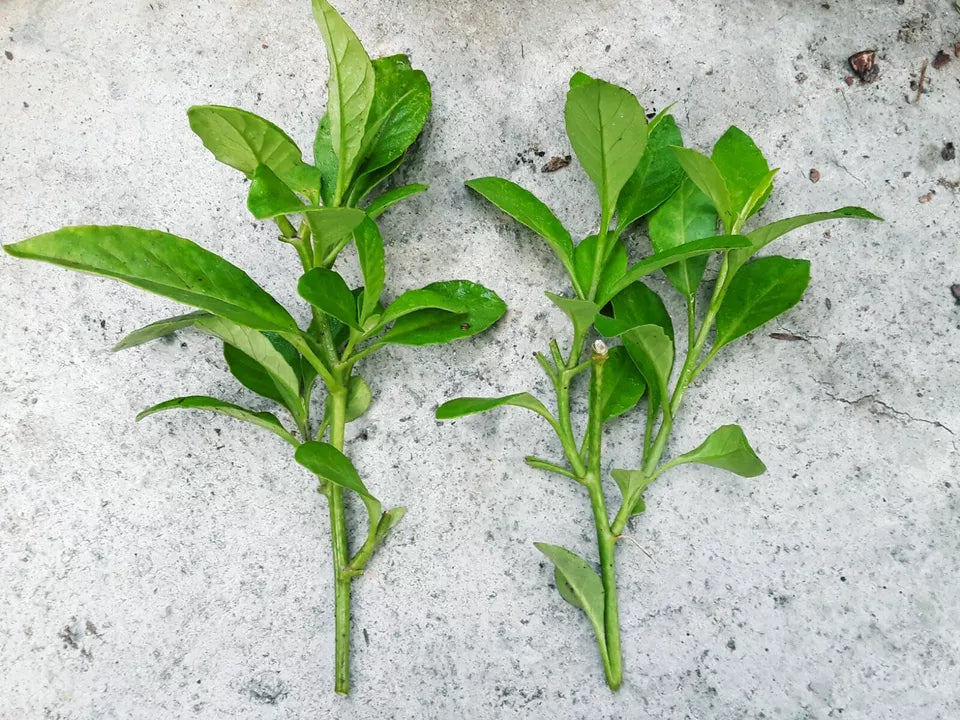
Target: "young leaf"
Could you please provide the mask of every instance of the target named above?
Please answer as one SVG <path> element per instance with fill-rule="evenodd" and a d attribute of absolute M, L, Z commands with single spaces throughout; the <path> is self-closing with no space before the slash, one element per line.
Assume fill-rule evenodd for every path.
<path fill-rule="evenodd" d="M 454 399 L 442 404 L 436 411 L 435 415 L 438 420 L 449 420 L 487 411 L 502 406 L 514 406 L 528 409 L 553 422 L 552 416 L 542 402 L 528 393 L 518 393 L 502 397 L 494 398 L 466 397 Z"/>
<path fill-rule="evenodd" d="M 737 127 L 731 126 L 715 143 L 712 153 L 712 161 L 723 177 L 729 193 L 732 213 L 746 219 L 761 207 L 772 190 L 770 169 L 762 153 L 750 137 Z M 762 188 L 757 198 L 750 198 L 758 186 Z M 752 202 L 754 207 L 748 207 Z"/>
<path fill-rule="evenodd" d="M 771 256 L 758 259 L 745 265 L 733 276 L 717 314 L 716 323 L 716 336 L 712 352 L 768 322 L 798 303 L 807 287 L 810 279 L 810 261 Z"/>
<path fill-rule="evenodd" d="M 533 543 L 536 547 L 554 563 L 557 588 L 563 598 L 572 605 L 584 611 L 592 626 L 603 657 L 607 656 L 604 626 L 604 593 L 602 583 L 596 572 L 580 557 L 564 548 L 546 543 Z"/>
<path fill-rule="evenodd" d="M 806 225 L 836 219 L 861 219 L 883 221 L 880 217 L 862 208 L 856 207 L 844 207 L 832 211 L 809 214 L 779 220 L 751 231 L 746 236 L 750 243 L 750 247 L 731 251 L 729 255 L 730 263 L 730 271 L 734 272 L 748 260 L 751 256 L 776 239 L 793 230 Z"/>
<path fill-rule="evenodd" d="M 652 481 L 640 470 L 612 469 L 611 474 L 618 486 L 625 501 L 634 493 L 643 489 Z M 642 514 L 646 509 L 645 502 L 641 494 L 630 510 L 630 515 L 635 515 Z"/>
<path fill-rule="evenodd" d="M 90 273 L 117 279 L 140 288 L 207 311 L 246 326 L 262 330 L 297 331 L 296 322 L 282 306 L 254 282 L 246 273 L 222 258 L 185 239 L 163 232 L 124 226 L 77 226 L 69 227 L 4 246 L 4 250 L 15 257 L 39 260 Z"/>
<path fill-rule="evenodd" d="M 743 477 L 754 477 L 766 472 L 766 467 L 751 447 L 739 425 L 725 425 L 712 432 L 705 441 L 695 449 L 676 458 L 668 463 L 671 466 L 689 463 L 704 464 L 727 470 Z"/>
<path fill-rule="evenodd" d="M 377 310 L 385 281 L 385 254 L 383 241 L 376 223 L 368 217 L 354 230 L 354 239 L 364 283 L 364 290 L 359 319 L 361 324 Z"/>
<path fill-rule="evenodd" d="M 616 295 L 611 302 L 613 313 L 613 318 L 598 314 L 595 320 L 596 330 L 606 337 L 614 337 L 622 334 L 628 330 L 643 325 L 651 324 L 660 326 L 672 342 L 674 338 L 674 330 L 671 317 L 659 295 L 643 283 L 639 281 L 632 284 Z"/>
<path fill-rule="evenodd" d="M 626 248 L 622 242 L 615 240 L 611 250 L 599 277 L 597 289 L 597 294 L 601 296 L 608 292 L 626 271 L 628 263 Z M 578 244 L 574 251 L 574 263 L 576 274 L 576 279 L 581 289 L 588 289 L 591 285 L 596 257 L 597 235 L 590 235 Z"/>
<path fill-rule="evenodd" d="M 402 155 L 383 167 L 365 172 L 357 176 L 350 188 L 347 194 L 347 204 L 351 206 L 358 206 L 364 198 L 381 183 L 396 171 L 402 163 L 404 159 Z"/>
<path fill-rule="evenodd" d="M 567 134 L 579 161 L 596 186 L 604 218 L 608 223 L 612 216 L 621 190 L 636 169 L 643 154 L 647 139 L 647 129 L 645 113 L 636 98 L 625 89 L 599 79 L 570 88 L 565 105 L 565 121 Z"/>
<path fill-rule="evenodd" d="M 363 140 L 364 144 L 360 173 L 366 173 L 384 167 L 402 156 L 419 135 L 423 128 L 432 105 L 430 84 L 425 74 L 420 70 L 413 69 L 406 54 L 373 59 L 372 65 L 375 78 L 375 88 Z"/>
<path fill-rule="evenodd" d="M 326 314 L 336 318 L 345 324 L 357 330 L 361 329 L 358 319 L 356 298 L 340 275 L 334 271 L 324 268 L 314 268 L 301 276 L 297 286 L 299 294 L 312 305 Z"/>
<path fill-rule="evenodd" d="M 153 340 L 167 336 L 178 330 L 192 326 L 201 318 L 209 317 L 210 313 L 201 310 L 164 319 L 153 323 L 133 331 L 121 339 L 111 350 L 117 351 L 137 346 Z"/>
<path fill-rule="evenodd" d="M 429 186 L 425 184 L 408 184 L 393 189 L 380 196 L 370 203 L 366 210 L 368 217 L 372 219 L 376 218 L 396 203 L 404 199 L 423 192 L 427 190 Z"/>
<path fill-rule="evenodd" d="M 326 0 L 312 0 L 313 12 L 326 46 L 329 66 L 328 97 L 327 113 L 329 117 L 331 142 L 338 162 L 338 171 L 333 205 L 338 205 L 352 178 L 359 158 L 374 92 L 375 83 L 373 67 L 367 54 L 354 32 Z"/>
<path fill-rule="evenodd" d="M 303 208 L 304 204 L 296 194 L 266 165 L 260 165 L 254 172 L 247 200 L 247 206 L 252 215 L 258 219 L 272 218 L 280 215 L 300 212 Z"/>
<path fill-rule="evenodd" d="M 255 412 L 239 406 L 210 397 L 202 396 L 188 396 L 172 399 L 155 405 L 143 411 L 136 416 L 137 422 L 152 414 L 169 409 L 196 409 L 207 410 L 257 425 L 274 433 L 292 445 L 296 447 L 298 443 L 273 414 L 266 412 Z"/>
<path fill-rule="evenodd" d="M 344 454 L 329 443 L 311 441 L 300 444 L 295 453 L 295 460 L 323 480 L 353 491 L 364 498 L 372 498 L 351 461 Z"/>
<path fill-rule="evenodd" d="M 331 208 L 303 208 L 301 212 L 310 227 L 319 256 L 325 258 L 330 253 L 365 219 L 366 215 L 361 209 L 333 207 Z"/>
<path fill-rule="evenodd" d="M 300 377 L 293 366 L 299 362 L 291 363 L 291 359 L 278 349 L 272 341 L 262 332 L 245 327 L 219 317 L 209 317 L 198 320 L 196 324 L 198 328 L 214 335 L 243 353 L 261 366 L 274 382 L 284 404 L 297 417 L 302 415 L 300 395 Z"/>
<path fill-rule="evenodd" d="M 345 422 L 350 423 L 362 416 L 369 407 L 372 401 L 372 393 L 366 381 L 360 375 L 353 375 L 349 378 L 347 401 L 345 411 Z M 329 395 L 325 406 L 324 417 L 329 419 L 330 415 L 329 402 Z"/>
<path fill-rule="evenodd" d="M 380 338 L 380 342 L 407 345 L 439 344 L 470 336 L 480 332 L 491 326 L 506 310 L 506 305 L 494 292 L 472 282 L 459 280 L 433 283 L 421 289 L 405 292 L 387 308 L 381 319 L 381 326 L 395 320 L 393 327 Z"/>
<path fill-rule="evenodd" d="M 608 348 L 608 356 L 603 369 L 603 381 L 599 403 L 601 422 L 606 422 L 629 411 L 638 403 L 646 389 L 644 378 L 628 355 L 626 350 L 622 345 Z"/>
<path fill-rule="evenodd" d="M 569 317 L 577 334 L 586 332 L 592 324 L 600 308 L 598 304 L 585 300 L 566 298 L 546 291 L 547 298 Z"/>
<path fill-rule="evenodd" d="M 746 237 L 736 235 L 723 235 L 690 242 L 672 249 L 657 253 L 633 265 L 604 295 L 600 296 L 598 301 L 601 306 L 606 304 L 613 297 L 632 283 L 668 265 L 697 256 L 710 254 L 719 250 L 748 247 L 749 241 Z"/>
<path fill-rule="evenodd" d="M 339 170 L 339 162 L 333 147 L 329 113 L 324 112 L 320 119 L 315 136 L 313 152 L 314 162 L 320 175 L 320 196 L 324 206 L 333 206 Z"/>
<path fill-rule="evenodd" d="M 673 194 L 684 178 L 684 174 L 670 146 L 682 146 L 683 142 L 681 134 L 672 115 L 665 115 L 655 128 L 651 121 L 648 141 L 642 157 L 633 173 L 624 186 L 617 201 L 617 227 L 621 230 L 640 218 L 652 212 Z"/>
<path fill-rule="evenodd" d="M 690 242 L 715 235 L 717 226 L 717 214 L 709 198 L 690 180 L 686 178 L 675 193 L 650 216 L 648 226 L 651 242 L 655 252 L 660 253 Z M 701 255 L 663 268 L 664 273 L 672 285 L 688 298 L 693 297 L 701 281 L 707 262 L 707 255 Z"/>
<path fill-rule="evenodd" d="M 320 183 L 319 170 L 303 162 L 301 151 L 290 137 L 281 129 L 267 120 L 254 114 L 237 108 L 211 105 L 191 107 L 187 112 L 191 129 L 198 135 L 206 148 L 221 162 L 241 171 L 251 179 L 259 165 L 266 165 L 289 187 L 310 196 L 316 196 Z"/>
<path fill-rule="evenodd" d="M 710 198 L 728 233 L 732 232 L 737 216 L 729 190 L 723 177 L 713 160 L 693 149 L 680 147 L 672 148 L 679 163 L 692 182 L 705 194 Z"/>
<path fill-rule="evenodd" d="M 669 403 L 667 387 L 673 364 L 674 354 L 673 343 L 660 326 L 651 324 L 642 326 L 629 330 L 622 335 L 624 345 L 629 355 L 645 379 L 649 390 L 649 402 L 658 407 Z"/>
<path fill-rule="evenodd" d="M 495 177 L 485 177 L 470 180 L 465 183 L 468 187 L 477 192 L 500 209 L 544 238 L 571 276 L 575 278 L 574 261 L 574 250 L 571 235 L 548 207 L 532 193 L 508 180 Z"/>

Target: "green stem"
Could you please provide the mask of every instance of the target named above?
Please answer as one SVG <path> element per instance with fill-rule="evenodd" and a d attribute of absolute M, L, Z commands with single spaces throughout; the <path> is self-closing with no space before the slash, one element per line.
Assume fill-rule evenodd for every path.
<path fill-rule="evenodd" d="M 351 577 L 343 572 L 349 562 L 349 556 L 344 507 L 343 488 L 333 483 L 328 483 L 329 511 L 333 552 L 335 607 L 335 692 L 345 695 L 349 693 L 350 626 Z M 347 396 L 347 388 L 342 385 L 337 387 L 331 387 L 329 396 L 330 408 L 330 442 L 334 447 L 342 452 L 344 444 L 345 415 Z"/>

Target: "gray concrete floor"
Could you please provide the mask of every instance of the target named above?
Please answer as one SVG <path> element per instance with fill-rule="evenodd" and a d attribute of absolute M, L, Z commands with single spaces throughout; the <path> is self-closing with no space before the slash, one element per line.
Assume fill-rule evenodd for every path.
<path fill-rule="evenodd" d="M 591 3 L 340 0 L 340 8 L 374 56 L 407 51 L 434 83 L 435 113 L 403 179 L 431 182 L 431 191 L 385 216 L 390 293 L 448 277 L 471 277 L 499 291 L 512 309 L 490 334 L 446 348 L 394 349 L 365 364 L 376 404 L 347 432 L 356 462 L 384 503 L 408 505 L 408 516 L 356 587 L 353 696 L 332 695 L 331 577 L 325 508 L 311 481 L 274 437 L 200 414 L 170 414 L 134 424 L 136 411 L 175 394 L 208 393 L 255 404 L 227 375 L 215 343 L 192 334 L 114 355 L 107 349 L 126 331 L 172 313 L 173 304 L 119 284 L 0 257 L 0 718 L 676 718 L 950 718 L 960 716 L 960 486 L 960 310 L 948 287 L 960 281 L 959 161 L 940 157 L 945 142 L 960 143 L 960 58 L 928 72 L 921 102 L 910 88 L 924 60 L 959 41 L 960 17 L 949 0 L 795 2 L 606 0 Z M 593 191 L 579 166 L 542 175 L 536 153 L 567 154 L 561 109 L 568 77 L 578 68 L 625 85 L 656 111 L 671 101 L 688 144 L 706 148 L 732 123 L 752 134 L 781 174 L 762 220 L 855 203 L 886 216 L 887 224 L 837 223 L 804 229 L 779 242 L 778 252 L 812 258 L 814 278 L 806 299 L 777 325 L 729 348 L 691 393 L 671 446 L 682 452 L 722 422 L 740 422 L 770 469 L 751 480 L 688 465 L 657 482 L 619 555 L 627 680 L 616 696 L 606 689 L 589 625 L 550 588 L 553 573 L 531 542 L 556 542 L 593 558 L 589 511 L 582 490 L 524 467 L 525 453 L 556 454 L 546 431 L 518 411 L 438 425 L 431 412 L 447 396 L 547 389 L 530 355 L 567 328 L 541 291 L 566 288 L 561 271 L 538 240 L 465 192 L 464 177 L 502 174 L 538 192 L 582 237 L 594 223 Z M 215 162 L 189 130 L 184 110 L 193 103 L 233 103 L 272 118 L 307 148 L 325 96 L 326 61 L 306 2 L 5 1 L 0 4 L 0 241 L 9 242 L 70 223 L 121 223 L 168 229 L 226 255 L 297 311 L 295 258 L 246 214 L 243 178 Z M 611 428 L 606 463 L 625 468 L 637 461 L 637 425 L 628 419 Z M 876 47 L 881 76 L 874 85 L 846 84 L 848 54 Z M 770 331 L 793 332 L 806 342 L 772 340 Z"/>

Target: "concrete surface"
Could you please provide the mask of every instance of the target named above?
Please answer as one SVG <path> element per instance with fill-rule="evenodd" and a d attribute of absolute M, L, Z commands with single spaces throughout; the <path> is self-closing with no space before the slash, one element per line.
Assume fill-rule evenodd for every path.
<path fill-rule="evenodd" d="M 273 436 L 202 414 L 170 414 L 134 424 L 137 410 L 172 395 L 207 392 L 256 405 L 229 377 L 214 343 L 191 334 L 115 355 L 107 350 L 124 332 L 175 311 L 175 305 L 121 285 L 36 264 L 0 258 L 0 716 L 3 720 L 225 718 L 764 718 L 927 719 L 960 717 L 960 459 L 960 311 L 948 287 L 960 281 L 959 161 L 940 158 L 945 141 L 960 143 L 960 59 L 928 72 L 922 101 L 909 89 L 924 60 L 959 41 L 960 16 L 948 0 L 794 2 L 606 0 L 591 3 L 340 0 L 339 6 L 374 55 L 407 51 L 433 81 L 436 110 L 404 179 L 430 181 L 432 190 L 385 216 L 391 294 L 436 279 L 467 276 L 495 287 L 512 309 L 489 335 L 446 348 L 396 349 L 365 364 L 377 400 L 366 419 L 349 427 L 352 454 L 378 496 L 411 512 L 356 587 L 352 698 L 332 694 L 332 600 L 326 511 L 309 478 Z M 720 423 L 740 422 L 770 469 L 751 481 L 697 466 L 674 470 L 656 484 L 619 555 L 626 682 L 617 696 L 606 690 L 589 626 L 553 589 L 551 570 L 531 542 L 556 542 L 593 557 L 588 505 L 580 489 L 524 467 L 524 454 L 558 455 L 545 429 L 517 410 L 441 425 L 431 419 L 436 403 L 452 395 L 547 389 L 530 354 L 567 329 L 541 292 L 566 286 L 543 244 L 464 191 L 462 178 L 501 173 L 538 192 L 582 237 L 594 223 L 593 191 L 579 166 L 542 175 L 541 160 L 571 151 L 562 131 L 562 102 L 569 74 L 580 68 L 632 88 L 650 110 L 672 102 L 688 143 L 705 148 L 733 123 L 752 134 L 782 174 L 762 219 L 859 203 L 888 218 L 886 225 L 837 223 L 804 229 L 779 242 L 779 252 L 812 258 L 815 277 L 806 299 L 777 326 L 732 346 L 690 394 L 671 447 L 684 452 Z M 307 148 L 325 96 L 326 62 L 307 2 L 3 1 L 0 5 L 0 241 L 8 242 L 74 222 L 123 223 L 168 229 L 225 254 L 304 316 L 294 294 L 295 258 L 245 213 L 243 178 L 215 162 L 189 130 L 184 112 L 194 102 L 233 103 L 271 117 Z M 609 431 L 608 466 L 631 467 L 637 460 L 637 425 L 627 418 Z M 846 85 L 848 54 L 878 49 L 879 82 Z M 777 329 L 807 338 L 803 343 L 771 339 Z"/>

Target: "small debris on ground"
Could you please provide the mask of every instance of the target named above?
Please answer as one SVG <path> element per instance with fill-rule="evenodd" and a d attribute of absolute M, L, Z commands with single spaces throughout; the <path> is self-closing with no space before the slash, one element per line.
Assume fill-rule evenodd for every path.
<path fill-rule="evenodd" d="M 845 83 L 849 86 L 853 85 L 853 84 L 855 80 L 854 76 L 850 75 L 851 76 L 846 76 L 844 79 Z"/>
<path fill-rule="evenodd" d="M 771 334 L 770 332 L 769 337 L 776 340 L 791 341 L 807 341 L 807 339 L 803 337 L 787 332 L 776 332 Z"/>
<path fill-rule="evenodd" d="M 932 63 L 935 69 L 939 69 L 946 65 L 950 62 L 952 58 L 948 54 L 942 50 L 939 50 Z"/>
<path fill-rule="evenodd" d="M 809 178 L 812 183 L 817 183 L 821 178 L 820 172 L 816 169 L 811 169 L 809 172 Z"/>
<path fill-rule="evenodd" d="M 12 62 L 14 55 L 8 50 L 3 52 L 7 60 L 11 60 Z"/>
<path fill-rule="evenodd" d="M 957 304 L 960 305 L 960 283 L 957 283 L 950 286 L 951 293 Z"/>
<path fill-rule="evenodd" d="M 926 194 L 919 197 L 918 200 L 921 203 L 928 203 L 933 199 L 935 195 L 935 191 L 931 191 Z"/>
<path fill-rule="evenodd" d="M 876 50 L 864 50 L 851 55 L 848 59 L 851 68 L 860 79 L 862 83 L 871 83 L 877 80 L 879 73 L 879 69 L 876 64 Z"/>
<path fill-rule="evenodd" d="M 941 152 L 941 156 L 943 160 L 948 161 L 955 159 L 956 155 L 954 142 L 947 142 L 944 146 Z"/>
<path fill-rule="evenodd" d="M 546 173 L 555 172 L 568 166 L 571 161 L 571 155 L 566 155 L 562 157 L 558 156 L 554 156 L 541 167 L 541 172 Z"/>
<path fill-rule="evenodd" d="M 915 104 L 920 102 L 921 96 L 923 92 L 927 69 L 928 65 L 928 61 L 924 59 L 921 69 L 919 80 L 917 84 L 917 92 L 915 102 Z"/>

